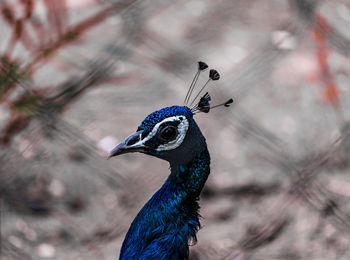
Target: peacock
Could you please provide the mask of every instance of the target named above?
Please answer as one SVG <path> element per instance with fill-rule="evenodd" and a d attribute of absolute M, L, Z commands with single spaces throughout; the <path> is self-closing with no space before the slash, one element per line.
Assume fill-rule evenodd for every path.
<path fill-rule="evenodd" d="M 209 67 L 205 62 L 198 62 L 198 70 L 191 84 L 184 101 L 184 106 L 176 106 L 166 107 L 152 113 L 145 118 L 135 132 L 128 137 L 111 151 L 109 157 L 134 152 L 141 152 L 168 161 L 170 165 L 170 175 L 162 186 L 143 207 L 133 221 L 127 233 L 120 252 L 120 259 L 177 259 L 189 259 L 189 244 L 196 243 L 196 233 L 200 227 L 198 198 L 210 173 L 210 158 L 205 139 L 194 119 L 194 115 L 201 112 L 208 113 L 211 108 L 222 106 L 228 107 L 234 100 L 230 99 L 224 103 L 211 107 L 209 103 L 211 98 L 207 91 L 194 106 L 193 104 L 210 80 L 217 80 L 221 77 L 216 70 L 210 70 L 208 80 L 200 90 L 193 100 L 189 102 L 200 73 Z"/>

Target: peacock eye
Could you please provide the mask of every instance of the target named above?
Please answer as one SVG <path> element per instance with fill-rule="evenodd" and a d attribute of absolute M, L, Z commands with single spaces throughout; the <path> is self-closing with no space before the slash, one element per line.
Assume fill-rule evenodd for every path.
<path fill-rule="evenodd" d="M 178 133 L 177 128 L 177 127 L 170 125 L 168 125 L 164 127 L 160 129 L 159 128 L 158 136 L 161 141 L 165 141 L 167 142 L 171 141 L 175 139 Z"/>

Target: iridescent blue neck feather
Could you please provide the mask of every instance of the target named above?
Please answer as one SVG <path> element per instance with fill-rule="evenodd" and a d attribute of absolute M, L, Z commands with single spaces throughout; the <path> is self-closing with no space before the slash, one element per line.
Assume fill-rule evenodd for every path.
<path fill-rule="evenodd" d="M 189 250 L 188 246 L 189 242 L 196 242 L 196 233 L 200 227 L 199 216 L 198 212 L 199 208 L 198 201 L 200 193 L 206 181 L 210 171 L 210 157 L 207 148 L 199 154 L 187 165 L 177 165 L 171 167 L 171 174 L 163 185 L 144 206 L 132 223 L 124 241 L 121 252 L 120 259 L 188 259 Z"/>

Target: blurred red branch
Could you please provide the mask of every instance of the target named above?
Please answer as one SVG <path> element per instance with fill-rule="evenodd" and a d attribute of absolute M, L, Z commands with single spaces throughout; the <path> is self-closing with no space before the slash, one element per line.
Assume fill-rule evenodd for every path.
<path fill-rule="evenodd" d="M 314 27 L 312 31 L 314 40 L 316 45 L 316 56 L 318 64 L 319 64 L 320 72 L 319 78 L 322 83 L 323 88 L 322 95 L 324 103 L 330 104 L 336 109 L 340 106 L 339 99 L 339 90 L 337 85 L 330 70 L 327 60 L 331 51 L 327 43 L 327 37 L 331 30 L 331 28 L 328 23 L 327 19 L 321 14 L 316 14 L 316 22 Z"/>
<path fill-rule="evenodd" d="M 123 3 L 119 3 L 112 6 L 107 7 L 101 11 L 91 17 L 76 25 L 71 28 L 66 32 L 55 42 L 43 48 L 43 50 L 33 60 L 28 66 L 30 71 L 34 65 L 46 58 L 52 54 L 58 49 L 63 46 L 76 40 L 87 30 L 103 21 L 111 15 L 117 14 L 115 12 L 121 11 L 137 1 L 135 0 L 130 0 Z"/>

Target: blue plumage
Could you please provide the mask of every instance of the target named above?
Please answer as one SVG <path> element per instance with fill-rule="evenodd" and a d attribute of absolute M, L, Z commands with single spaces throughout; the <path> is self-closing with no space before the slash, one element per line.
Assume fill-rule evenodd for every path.
<path fill-rule="evenodd" d="M 131 151 L 136 151 L 152 155 L 170 162 L 171 174 L 163 185 L 144 206 L 133 221 L 127 234 L 121 250 L 120 259 L 187 259 L 189 253 L 188 244 L 196 242 L 196 233 L 200 227 L 198 198 L 210 171 L 210 158 L 205 139 L 193 118 L 193 114 L 189 108 L 180 106 L 172 106 L 154 112 L 145 118 L 135 133 L 129 137 L 112 151 L 112 156 Z M 177 135 L 173 140 L 165 140 L 159 136 L 163 128 L 173 129 Z M 184 135 L 180 145 L 168 147 L 170 149 L 157 150 L 160 146 L 175 143 L 181 134 Z"/>
<path fill-rule="evenodd" d="M 199 206 L 197 202 L 198 196 L 209 173 L 209 154 L 205 151 L 202 155 L 195 158 L 193 165 L 187 167 L 172 169 L 171 174 L 168 179 L 147 203 L 139 213 L 133 222 L 126 236 L 121 252 L 120 259 L 187 259 L 189 254 L 188 247 L 189 242 L 196 242 L 196 233 L 200 227 L 198 210 Z M 190 172 L 195 169 L 194 174 Z"/>
<path fill-rule="evenodd" d="M 172 259 L 177 260 L 189 258 L 189 243 L 196 243 L 196 233 L 200 227 L 198 205 L 199 196 L 210 173 L 210 158 L 205 139 L 193 118 L 194 114 L 202 112 L 207 113 L 213 108 L 221 106 L 227 107 L 234 101 L 231 99 L 222 104 L 211 107 L 209 103 L 211 99 L 207 92 L 192 109 L 185 106 L 170 106 L 154 112 L 147 116 L 138 128 L 136 132 L 128 137 L 112 150 L 109 157 L 131 152 L 141 152 L 168 161 L 170 165 L 171 172 L 168 178 L 161 188 L 157 191 L 141 210 L 132 223 L 123 243 L 119 259 L 155 259 L 159 260 Z M 204 62 L 198 62 L 198 70 L 192 82 L 184 102 L 188 104 L 192 93 L 200 73 L 208 67 Z M 210 81 L 218 80 L 220 76 L 216 70 L 210 70 L 209 79 L 201 89 L 191 103 L 195 101 L 201 92 Z"/>
<path fill-rule="evenodd" d="M 169 117 L 179 115 L 183 115 L 193 120 L 193 114 L 189 108 L 182 106 L 172 106 L 170 107 L 166 107 L 160 110 L 156 111 L 152 113 L 146 117 L 138 128 L 137 131 L 142 130 L 144 130 L 147 135 L 154 127 L 156 123 L 160 122 L 166 118 Z"/>

